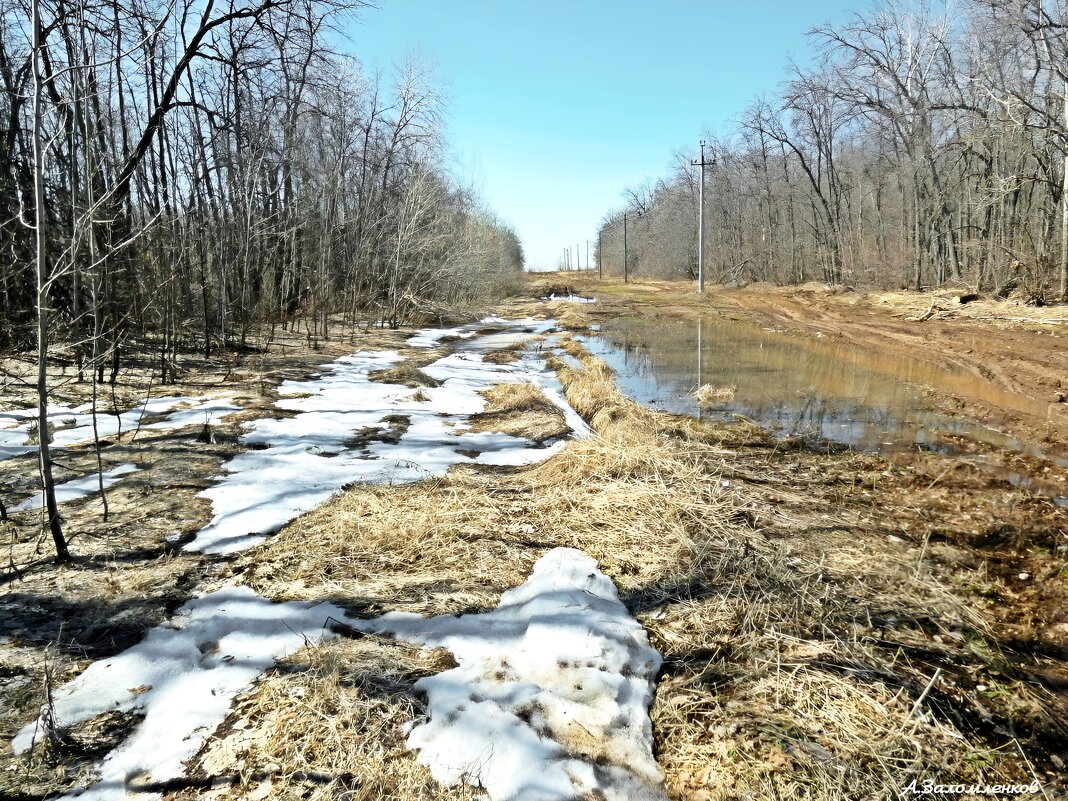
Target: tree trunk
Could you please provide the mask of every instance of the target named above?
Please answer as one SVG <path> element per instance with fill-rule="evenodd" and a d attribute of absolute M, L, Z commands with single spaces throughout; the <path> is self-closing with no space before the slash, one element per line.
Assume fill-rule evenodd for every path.
<path fill-rule="evenodd" d="M 1062 216 L 1061 234 L 1062 234 L 1060 262 L 1060 302 L 1068 302 L 1068 147 L 1067 145 L 1063 160 L 1062 190 L 1061 194 Z M 1068 130 L 1068 82 L 1066 80 L 1064 90 L 1064 121 Z"/>
<path fill-rule="evenodd" d="M 49 528 L 54 542 L 57 562 L 70 562 L 70 556 L 63 533 L 56 499 L 49 439 L 47 365 L 49 326 L 49 286 L 46 219 L 45 214 L 45 178 L 42 94 L 44 90 L 41 68 L 42 30 L 40 15 L 40 0 L 31 0 L 32 50 L 34 91 L 33 96 L 33 133 L 37 298 L 37 353 L 38 361 L 37 380 L 39 451 L 39 464 Z"/>

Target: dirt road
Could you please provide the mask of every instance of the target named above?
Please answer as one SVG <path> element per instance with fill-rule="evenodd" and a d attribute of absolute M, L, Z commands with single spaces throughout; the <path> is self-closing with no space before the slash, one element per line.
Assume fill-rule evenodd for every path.
<path fill-rule="evenodd" d="M 833 292 L 809 287 L 788 289 L 764 286 L 737 290 L 718 290 L 711 299 L 717 306 L 737 309 L 779 326 L 805 334 L 838 337 L 886 354 L 887 358 L 921 358 L 959 373 L 962 380 L 934 388 L 956 397 L 961 411 L 1003 429 L 1050 445 L 1068 444 L 1068 321 L 1068 308 L 1036 309 L 998 301 L 978 300 L 962 307 L 953 296 L 932 297 L 909 293 L 862 294 Z"/>
<path fill-rule="evenodd" d="M 982 422 L 1006 433 L 1041 445 L 1068 458 L 1068 307 L 1034 308 L 1010 301 L 978 300 L 960 305 L 955 294 L 875 293 L 830 290 L 816 283 L 787 288 L 763 284 L 742 288 L 709 287 L 704 297 L 697 296 L 689 282 L 599 280 L 579 273 L 562 273 L 539 279 L 560 290 L 570 287 L 608 302 L 618 313 L 699 315 L 719 313 L 749 318 L 764 326 L 800 336 L 835 338 L 860 346 L 886 358 L 919 360 L 931 366 L 921 377 L 948 410 Z"/>

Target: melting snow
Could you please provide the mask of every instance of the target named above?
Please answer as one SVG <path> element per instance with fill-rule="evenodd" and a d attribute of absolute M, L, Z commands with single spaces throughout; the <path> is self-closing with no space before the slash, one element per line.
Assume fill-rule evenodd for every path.
<path fill-rule="evenodd" d="M 441 783 L 483 786 L 493 801 L 562 801 L 596 791 L 607 801 L 663 800 L 647 713 L 660 660 L 640 625 L 626 612 L 611 581 L 580 551 L 556 548 L 538 561 L 528 582 L 504 594 L 497 609 L 486 614 L 427 619 L 394 613 L 373 621 L 354 621 L 359 628 L 454 651 L 459 667 L 420 681 L 429 698 L 429 721 L 413 729 L 408 742 Z M 443 385 L 415 390 L 368 380 L 368 372 L 397 363 L 397 352 L 355 354 L 325 366 L 326 374 L 312 381 L 283 383 L 278 407 L 296 412 L 294 418 L 258 420 L 248 425 L 244 441 L 255 449 L 231 459 L 219 484 L 202 493 L 214 503 L 215 517 L 188 548 L 220 554 L 248 547 L 352 481 L 410 481 L 441 473 L 460 461 L 518 465 L 542 460 L 563 446 L 563 440 L 544 448 L 508 435 L 469 431 L 467 419 L 485 407 L 480 391 L 505 382 L 534 382 L 562 412 L 577 438 L 593 433 L 564 399 L 557 377 L 531 352 L 508 364 L 487 364 L 480 352 L 500 345 L 484 336 L 423 369 Z M 332 604 L 272 603 L 245 587 L 230 587 L 193 599 L 136 646 L 93 665 L 54 694 L 57 725 L 72 726 L 113 710 L 143 717 L 130 734 L 97 765 L 98 782 L 63 797 L 97 801 L 126 798 L 128 782 L 164 782 L 184 775 L 184 765 L 225 718 L 234 697 L 277 660 L 312 642 L 333 636 L 326 623 L 345 614 Z M 98 415 L 100 434 L 106 437 L 189 402 L 196 404 L 141 428 L 166 429 L 215 421 L 237 409 L 230 398 L 157 398 L 120 415 Z M 25 441 L 34 413 L 0 412 L 0 459 L 34 449 Z M 85 407 L 49 411 L 59 446 L 90 439 L 92 420 Z M 482 322 L 512 328 L 511 335 L 545 333 L 553 323 L 530 320 L 509 323 L 492 317 Z M 96 492 L 95 474 L 57 487 L 64 500 Z M 471 328 L 425 331 L 411 343 L 430 348 L 447 334 L 471 339 Z M 41 720 L 22 728 L 11 743 L 16 754 L 26 751 L 41 734 Z M 137 468 L 121 464 L 104 475 L 106 485 Z M 365 435 L 384 428 L 390 441 Z"/>
<path fill-rule="evenodd" d="M 326 627 L 330 618 L 341 620 L 345 614 L 332 604 L 272 603 L 245 587 L 222 589 L 188 602 L 172 620 L 152 630 L 142 642 L 112 658 L 98 661 L 54 694 L 56 718 L 63 727 L 83 722 L 108 711 L 133 712 L 145 716 L 132 733 L 97 765 L 99 781 L 84 791 L 75 790 L 66 797 L 83 801 L 108 801 L 126 798 L 126 782 L 131 777 L 154 783 L 184 776 L 184 764 L 227 716 L 232 699 L 279 659 L 310 643 L 334 636 Z M 14 753 L 24 753 L 42 733 L 40 720 L 21 729 L 12 742 Z M 138 798 L 159 798 L 157 794 L 138 794 Z"/>
<path fill-rule="evenodd" d="M 425 329 L 408 338 L 406 342 L 410 347 L 435 347 L 441 344 L 441 340 L 447 337 L 453 338 L 466 339 L 473 337 L 476 332 L 463 327 L 450 328 Z"/>
<path fill-rule="evenodd" d="M 493 334 L 479 338 L 488 344 L 492 342 L 494 347 L 503 347 L 491 338 L 496 337 L 509 337 L 509 342 L 513 342 L 520 338 L 546 333 L 555 327 L 555 322 L 551 320 L 540 320 L 533 318 L 525 318 L 508 320 L 495 316 L 488 316 L 476 324 L 452 328 L 426 329 L 420 331 L 407 339 L 406 344 L 412 347 L 437 347 L 445 337 L 467 340 L 475 337 L 479 328 L 491 326 L 503 326 L 517 330 L 506 334 Z"/>
<path fill-rule="evenodd" d="M 209 396 L 191 397 L 172 396 L 150 399 L 122 413 L 114 414 L 98 410 L 96 417 L 98 434 L 101 439 L 138 428 L 144 418 L 172 413 L 160 421 L 140 426 L 142 430 L 173 430 L 196 424 L 217 424 L 225 415 L 241 409 L 230 397 L 214 398 Z M 49 406 L 48 419 L 53 432 L 52 443 L 54 447 L 65 447 L 91 440 L 93 436 L 93 419 L 90 403 L 73 408 L 60 405 Z M 36 425 L 36 410 L 21 410 L 0 413 L 0 461 L 37 450 L 30 442 L 30 429 Z M 171 412 L 183 404 L 193 404 L 187 408 Z"/>
<path fill-rule="evenodd" d="M 456 463 L 523 465 L 544 460 L 563 448 L 563 440 L 544 447 L 510 435 L 466 430 L 469 416 L 484 409 L 485 402 L 479 392 L 500 383 L 532 382 L 562 411 L 575 436 L 587 437 L 593 432 L 563 398 L 559 382 L 536 355 L 529 354 L 509 364 L 489 364 L 473 349 L 447 356 L 421 369 L 425 374 L 443 382 L 441 387 L 412 388 L 369 380 L 368 372 L 392 366 L 402 358 L 394 351 L 377 351 L 346 356 L 324 366 L 327 372 L 314 380 L 281 384 L 278 407 L 298 413 L 290 419 L 261 419 L 247 424 L 242 441 L 253 448 L 229 460 L 218 483 L 200 494 L 212 501 L 214 518 L 185 549 L 209 553 L 229 553 L 252 547 L 299 515 L 320 505 L 349 482 L 404 483 L 441 475 Z M 360 447 L 352 447 L 354 434 L 391 430 L 390 443 L 372 438 Z M 547 328 L 551 323 L 523 320 L 508 325 Z"/>
<path fill-rule="evenodd" d="M 103 473 L 98 477 L 97 473 L 55 485 L 56 500 L 60 503 L 78 499 L 97 494 L 102 480 L 105 490 L 117 483 L 121 476 L 138 471 L 138 467 L 132 464 L 122 464 Z M 12 508 L 13 512 L 24 511 L 43 508 L 44 503 L 43 492 L 34 495 Z"/>
<path fill-rule="evenodd" d="M 461 782 L 485 789 L 491 801 L 570 801 L 587 793 L 611 801 L 662 800 L 662 775 L 652 753 L 652 733 L 648 713 L 661 656 L 649 645 L 645 631 L 620 602 L 615 586 L 590 557 L 575 549 L 556 548 L 539 559 L 526 583 L 503 594 L 496 609 L 487 613 L 426 619 L 414 614 L 390 613 L 376 620 L 355 623 L 356 628 L 453 652 L 458 667 L 421 680 L 416 685 L 428 694 L 429 720 L 413 729 L 407 741 L 438 781 L 450 787 Z"/>
<path fill-rule="evenodd" d="M 596 298 L 590 298 L 579 295 L 571 294 L 562 295 L 550 294 L 549 296 L 542 299 L 548 301 L 564 301 L 585 304 L 596 303 Z"/>
<path fill-rule="evenodd" d="M 202 398 L 190 399 L 180 399 L 183 403 L 191 400 L 200 401 L 189 407 L 173 412 L 162 420 L 141 426 L 141 430 L 175 430 L 189 426 L 200 425 L 214 426 L 219 424 L 224 417 L 234 412 L 241 411 L 242 407 L 234 403 L 232 397 L 212 398 L 206 396 Z"/>

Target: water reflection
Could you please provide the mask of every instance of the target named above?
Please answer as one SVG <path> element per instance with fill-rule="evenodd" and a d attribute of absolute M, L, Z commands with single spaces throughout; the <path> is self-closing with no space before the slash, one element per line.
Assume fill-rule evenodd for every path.
<path fill-rule="evenodd" d="M 744 322 L 716 316 L 694 321 L 665 317 L 653 321 L 619 318 L 604 321 L 599 335 L 585 339 L 586 346 L 616 370 L 622 389 L 637 400 L 668 411 L 707 418 L 732 419 L 739 414 L 783 435 L 801 435 L 886 454 L 919 447 L 950 455 L 962 453 L 961 441 L 979 443 L 1068 466 L 1068 459 L 1048 453 L 1038 445 L 1009 437 L 976 421 L 940 414 L 923 387 L 986 401 L 1001 407 L 1045 417 L 1048 405 L 1002 389 L 970 373 L 907 358 L 890 358 L 837 341 L 800 339 Z M 733 399 L 703 411 L 691 393 L 701 384 L 735 388 Z"/>

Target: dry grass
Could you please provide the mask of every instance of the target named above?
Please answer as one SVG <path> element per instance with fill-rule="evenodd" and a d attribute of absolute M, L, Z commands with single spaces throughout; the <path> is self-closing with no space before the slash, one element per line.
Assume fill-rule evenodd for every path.
<path fill-rule="evenodd" d="M 503 348 L 491 351 L 483 355 L 483 360 L 488 363 L 497 364 L 503 364 L 512 363 L 519 360 L 521 357 L 520 349 L 512 348 Z"/>
<path fill-rule="evenodd" d="M 709 384 L 705 384 L 698 387 L 693 393 L 694 396 L 702 408 L 710 408 L 720 404 L 729 403 L 734 400 L 737 389 L 736 385 L 719 387 Z"/>
<path fill-rule="evenodd" d="M 558 327 L 570 331 L 582 331 L 588 329 L 590 324 L 589 316 L 579 305 L 566 301 L 560 301 L 550 304 L 551 316 L 556 320 Z"/>
<path fill-rule="evenodd" d="M 486 412 L 542 411 L 547 412 L 559 411 L 557 407 L 551 403 L 537 386 L 529 383 L 506 383 L 496 385 L 480 393 L 486 399 Z"/>
<path fill-rule="evenodd" d="M 394 366 L 378 370 L 370 371 L 367 376 L 369 380 L 377 382 L 402 385 L 410 388 L 433 387 L 441 386 L 441 382 L 427 375 L 411 360 L 404 360 Z"/>
<path fill-rule="evenodd" d="M 483 361 L 494 364 L 502 364 L 511 363 L 519 360 L 522 356 L 524 351 L 533 344 L 542 340 L 543 336 L 537 335 L 520 339 L 508 346 L 493 350 L 483 354 Z"/>
<path fill-rule="evenodd" d="M 960 295 L 968 290 L 957 289 L 926 293 L 906 292 L 881 292 L 849 298 L 847 302 L 885 308 L 908 319 L 937 319 L 944 320 L 961 319 L 982 321 L 997 327 L 1022 327 L 1048 331 L 1052 327 L 1062 327 L 1068 320 L 1068 311 L 1062 306 L 1037 306 L 1026 302 L 1019 296 L 1003 299 L 991 297 L 982 297 L 965 304 L 959 302 Z"/>
<path fill-rule="evenodd" d="M 240 700 L 230 715 L 227 734 L 214 740 L 203 752 L 200 762 L 202 775 L 228 781 L 213 791 L 186 791 L 178 799 L 309 799 L 315 801 L 340 798 L 362 801 L 401 799 L 413 801 L 470 801 L 474 793 L 462 787 L 451 790 L 441 787 L 411 757 L 405 748 L 406 726 L 426 711 L 423 700 L 412 688 L 419 678 L 443 671 L 454 665 L 447 652 L 422 649 L 395 642 L 367 640 L 336 640 L 286 661 Z"/>
<path fill-rule="evenodd" d="M 263 545 L 226 563 L 226 570 L 273 599 L 332 600 L 354 613 L 370 616 L 393 610 L 433 615 L 484 611 L 527 576 L 534 561 L 550 548 L 563 545 L 584 549 L 616 581 L 623 599 L 647 628 L 666 661 L 651 713 L 668 793 L 677 800 L 894 798 L 908 780 L 1030 782 L 1030 768 L 1011 744 L 1017 736 L 1046 781 L 1053 769 L 1034 742 L 1066 735 L 1051 693 L 1007 664 L 967 583 L 1000 586 L 965 554 L 909 540 L 910 530 L 887 529 L 878 486 L 889 473 L 875 458 L 787 451 L 754 427 L 711 425 L 654 412 L 625 398 L 607 367 L 566 337 L 562 349 L 580 360 L 581 367 L 557 366 L 570 403 L 595 427 L 598 438 L 572 442 L 552 460 L 523 470 L 458 468 L 442 478 L 406 486 L 357 486 L 287 527 Z M 447 665 L 449 657 L 377 638 L 343 639 L 301 652 L 248 691 L 197 761 L 203 775 L 226 780 L 213 790 L 184 789 L 175 798 L 467 800 L 468 790 L 439 788 L 404 746 L 405 726 L 425 711 L 414 681 Z M 487 392 L 488 409 L 522 413 L 545 410 L 536 388 L 512 385 Z M 871 490 L 870 514 L 851 501 Z"/>
<path fill-rule="evenodd" d="M 104 470 L 130 461 L 140 468 L 107 491 L 110 514 L 105 521 L 99 498 L 65 502 L 60 510 L 75 563 L 58 569 L 51 562 L 51 541 L 40 511 L 10 512 L 11 506 L 39 490 L 33 453 L 0 462 L 0 498 L 9 510 L 8 519 L 0 522 L 3 567 L 0 576 L 0 739 L 5 743 L 41 709 L 46 685 L 57 686 L 79 674 L 91 661 L 112 655 L 139 641 L 147 630 L 162 622 L 207 579 L 223 579 L 230 568 L 226 562 L 178 552 L 179 547 L 165 538 L 190 534 L 211 521 L 210 504 L 196 493 L 213 483 L 222 463 L 239 451 L 240 422 L 282 412 L 272 409 L 277 382 L 314 375 L 323 362 L 362 347 L 402 347 L 404 332 L 341 332 L 336 337 L 309 347 L 300 332 L 276 332 L 268 352 L 215 353 L 210 361 L 195 354 L 183 354 L 180 383 L 159 387 L 156 356 L 137 352 L 124 361 L 116 385 L 99 385 L 101 408 L 125 410 L 151 397 L 170 395 L 229 395 L 244 409 L 213 428 L 210 442 L 201 441 L 202 424 L 172 431 L 126 431 L 101 443 Z M 60 751 L 39 750 L 27 761 L 0 745 L 0 797 L 52 797 L 69 789 L 120 738 L 123 723 L 108 715 L 67 731 Z M 0 392 L 3 408 L 32 408 L 32 360 L 15 355 L 0 359 Z M 54 361 L 49 376 L 55 402 L 74 406 L 88 401 L 93 386 L 78 382 L 70 367 Z M 93 445 L 79 445 L 56 452 L 56 478 L 59 482 L 94 473 L 97 463 Z M 269 340 L 266 332 L 254 340 L 262 346 Z"/>
<path fill-rule="evenodd" d="M 560 409 L 550 402 L 536 385 L 526 383 L 508 383 L 497 385 L 481 393 L 487 399 L 484 411 L 471 416 L 469 426 L 472 431 L 490 431 L 528 439 L 535 442 L 541 442 L 566 435 L 570 430 Z"/>

